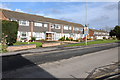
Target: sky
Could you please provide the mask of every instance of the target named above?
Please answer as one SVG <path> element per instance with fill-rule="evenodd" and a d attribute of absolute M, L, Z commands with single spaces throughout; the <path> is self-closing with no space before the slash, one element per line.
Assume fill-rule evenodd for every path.
<path fill-rule="evenodd" d="M 2 2 L 2 5 L 1 3 L 0 8 L 8 9 L 11 10 L 21 12 L 33 14 L 39 15 L 52 18 L 64 20 L 72 22 L 79 23 L 83 25 L 87 24 L 85 23 L 89 24 L 89 27 L 95 29 L 112 28 L 116 26 L 117 24 L 118 26 L 118 3 L 116 2 L 86 2 L 88 3 L 84 2 Z M 86 19 L 86 4 L 87 6 L 87 22 Z"/>

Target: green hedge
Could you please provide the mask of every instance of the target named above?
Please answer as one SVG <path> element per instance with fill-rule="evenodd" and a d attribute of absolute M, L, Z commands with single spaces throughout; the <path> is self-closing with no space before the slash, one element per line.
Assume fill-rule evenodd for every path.
<path fill-rule="evenodd" d="M 6 39 L 7 45 L 13 45 L 14 42 L 15 44 L 17 37 L 18 27 L 19 27 L 18 23 L 16 21 L 12 21 L 2 20 L 2 37 L 4 37 Z"/>

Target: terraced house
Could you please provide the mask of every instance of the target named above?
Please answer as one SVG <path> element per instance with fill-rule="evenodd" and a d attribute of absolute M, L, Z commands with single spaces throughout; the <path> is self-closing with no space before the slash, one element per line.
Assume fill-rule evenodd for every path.
<path fill-rule="evenodd" d="M 32 36 L 33 37 L 36 37 L 36 40 L 44 39 L 49 40 L 57 40 L 64 36 L 67 37 L 73 37 L 74 39 L 83 38 L 84 36 L 83 32 L 83 28 L 84 26 L 80 24 L 66 21 L 62 20 L 54 19 L 41 16 L 30 14 L 19 12 L 9 10 L 1 9 L 0 14 L 2 16 L 1 19 L 4 20 L 17 21 L 19 24 L 18 35 L 16 36 L 18 36 L 17 40 L 19 41 L 23 39 L 25 39 L 30 40 Z M 12 25 L 11 28 L 12 30 Z"/>
<path fill-rule="evenodd" d="M 101 30 L 91 29 L 89 29 L 89 37 L 95 39 L 103 39 L 103 37 L 107 38 L 107 40 L 109 36 L 109 32 Z"/>

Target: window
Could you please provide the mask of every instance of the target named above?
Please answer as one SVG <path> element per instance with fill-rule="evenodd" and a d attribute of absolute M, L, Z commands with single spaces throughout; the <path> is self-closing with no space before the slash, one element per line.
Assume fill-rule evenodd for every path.
<path fill-rule="evenodd" d="M 13 18 L 11 18 L 10 21 L 17 21 L 17 19 Z"/>
<path fill-rule="evenodd" d="M 26 36 L 26 32 L 21 32 L 21 35 L 25 37 Z"/>
<path fill-rule="evenodd" d="M 48 27 L 48 24 L 44 24 L 44 27 Z"/>
<path fill-rule="evenodd" d="M 42 23 L 35 22 L 34 24 L 35 26 L 42 27 Z"/>
<path fill-rule="evenodd" d="M 75 27 L 75 31 L 79 31 L 79 28 L 77 27 Z"/>
<path fill-rule="evenodd" d="M 68 30 L 68 26 L 64 26 L 64 30 Z"/>
<path fill-rule="evenodd" d="M 55 29 L 60 29 L 60 25 L 58 24 L 54 24 Z"/>
<path fill-rule="evenodd" d="M 83 31 L 83 28 L 78 29 L 81 31 Z"/>
<path fill-rule="evenodd" d="M 21 21 L 20 19 L 19 24 L 20 25 L 25 26 L 29 26 L 29 21 Z"/>
<path fill-rule="evenodd" d="M 69 30 L 72 30 L 72 28 L 73 27 L 69 26 Z"/>
<path fill-rule="evenodd" d="M 53 25 L 52 23 L 51 28 L 54 28 L 54 24 Z"/>

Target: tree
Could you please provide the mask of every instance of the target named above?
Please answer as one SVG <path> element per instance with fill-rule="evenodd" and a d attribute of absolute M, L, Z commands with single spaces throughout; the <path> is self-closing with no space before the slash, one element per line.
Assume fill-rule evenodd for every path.
<path fill-rule="evenodd" d="M 114 29 L 116 36 L 120 41 L 120 26 L 116 26 Z"/>
<path fill-rule="evenodd" d="M 118 40 L 119 39 L 120 41 L 120 26 L 115 26 L 115 28 L 114 29 L 110 31 L 110 36 L 116 36 Z"/>
<path fill-rule="evenodd" d="M 13 45 L 14 42 L 15 44 L 17 37 L 18 27 L 18 23 L 16 21 L 12 21 L 2 20 L 2 39 L 3 37 L 6 41 L 6 44 L 9 45 Z"/>
<path fill-rule="evenodd" d="M 116 36 L 115 31 L 113 30 L 111 30 L 109 34 L 111 37 L 114 36 Z"/>

